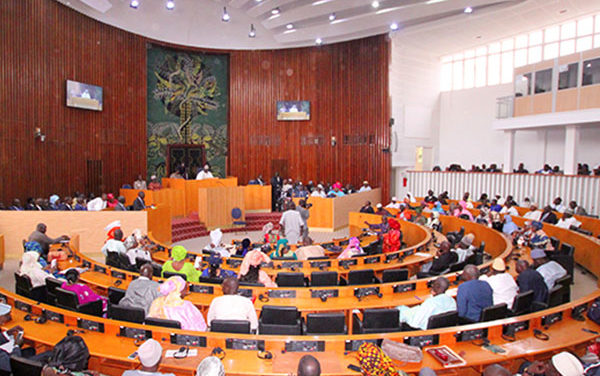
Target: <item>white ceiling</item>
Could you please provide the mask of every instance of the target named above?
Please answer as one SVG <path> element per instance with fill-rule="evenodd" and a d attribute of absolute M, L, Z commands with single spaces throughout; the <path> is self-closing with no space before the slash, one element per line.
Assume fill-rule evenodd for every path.
<path fill-rule="evenodd" d="M 526 23 L 539 16 L 544 24 L 553 17 L 554 5 L 552 11 L 515 16 L 519 8 L 540 8 L 542 4 L 575 3 L 600 3 L 599 0 L 379 0 L 380 6 L 376 9 L 371 6 L 372 0 L 175 0 L 175 10 L 167 10 L 165 6 L 166 0 L 139 0 L 140 4 L 137 10 L 130 7 L 130 0 L 55 0 L 97 20 L 152 39 L 189 46 L 223 49 L 263 49 L 296 47 L 314 45 L 317 37 L 326 44 L 390 32 L 390 24 L 397 22 L 400 28 L 394 35 L 400 37 L 411 35 L 438 50 L 446 50 L 440 44 L 447 43 L 452 53 L 458 44 L 469 41 L 474 29 L 490 27 L 485 36 L 505 31 L 519 22 Z M 220 21 L 225 5 L 232 19 L 227 23 Z M 251 23 L 255 25 L 257 38 L 248 38 Z M 274 18 L 270 11 L 277 6 L 281 11 L 280 15 Z M 471 15 L 464 14 L 463 10 L 469 6 L 475 10 Z M 337 19 L 333 22 L 329 22 L 329 15 L 335 12 Z M 293 24 L 293 32 L 285 27 L 288 23 Z M 501 13 L 507 17 L 495 17 Z"/>

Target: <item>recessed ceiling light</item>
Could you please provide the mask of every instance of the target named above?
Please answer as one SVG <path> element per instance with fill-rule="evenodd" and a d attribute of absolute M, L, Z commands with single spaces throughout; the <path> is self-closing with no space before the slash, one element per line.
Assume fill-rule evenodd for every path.
<path fill-rule="evenodd" d="M 472 7 L 467 7 L 464 9 L 464 13 L 469 14 L 473 12 L 473 11 Z"/>
<path fill-rule="evenodd" d="M 559 12 L 559 14 L 563 14 L 567 13 L 568 10 L 566 9 L 561 9 Z"/>
<path fill-rule="evenodd" d="M 258 3 L 259 3 L 263 0 L 254 0 Z"/>
<path fill-rule="evenodd" d="M 289 30 L 293 29 L 294 27 L 292 23 L 290 23 L 286 25 L 286 28 Z"/>
<path fill-rule="evenodd" d="M 168 0 L 166 3 L 166 8 L 169 10 L 173 10 L 175 6 L 175 4 L 173 0 Z"/>
<path fill-rule="evenodd" d="M 227 11 L 226 7 L 223 8 L 222 21 L 224 22 L 228 22 L 230 20 L 230 16 Z"/>
<path fill-rule="evenodd" d="M 336 15 L 335 13 L 331 13 L 329 16 L 329 21 L 334 21 L 336 19 Z"/>
<path fill-rule="evenodd" d="M 272 8 L 271 13 L 272 15 L 276 15 L 280 13 L 280 9 L 278 7 L 273 9 Z"/>
<path fill-rule="evenodd" d="M 393 31 L 394 31 L 398 30 L 399 26 L 398 23 L 394 22 L 390 25 L 390 29 Z"/>
<path fill-rule="evenodd" d="M 320 38 L 316 38 L 315 42 L 317 45 L 321 45 L 323 42 L 321 38 L 319 37 Z"/>
<path fill-rule="evenodd" d="M 256 34 L 256 32 L 253 24 L 251 24 L 250 27 L 250 31 L 248 35 L 251 38 L 255 38 Z"/>
<path fill-rule="evenodd" d="M 374 8 L 378 8 L 380 5 L 379 1 L 376 0 L 372 2 L 371 5 Z"/>
<path fill-rule="evenodd" d="M 139 5 L 139 1 L 137 0 L 131 0 L 130 5 L 131 8 L 137 9 Z"/>

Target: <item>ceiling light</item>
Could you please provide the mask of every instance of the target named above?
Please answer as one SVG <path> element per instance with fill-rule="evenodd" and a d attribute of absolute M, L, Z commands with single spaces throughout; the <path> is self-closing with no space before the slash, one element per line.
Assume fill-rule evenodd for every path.
<path fill-rule="evenodd" d="M 169 10 L 173 10 L 175 6 L 175 4 L 173 0 L 168 0 L 166 3 L 166 8 Z"/>
<path fill-rule="evenodd" d="M 228 22 L 230 20 L 230 16 L 227 11 L 226 7 L 224 7 L 223 10 L 222 21 L 224 22 Z"/>
<path fill-rule="evenodd" d="M 139 1 L 137 0 L 131 0 L 130 5 L 131 8 L 137 9 L 139 5 Z"/>
<path fill-rule="evenodd" d="M 263 0 L 254 0 L 258 3 L 259 3 Z"/>
<path fill-rule="evenodd" d="M 374 8 L 378 8 L 380 5 L 379 1 L 376 0 L 372 2 L 371 5 Z"/>
<path fill-rule="evenodd" d="M 273 9 L 272 8 L 271 13 L 272 15 L 276 15 L 280 13 L 280 9 L 278 7 Z"/>
<path fill-rule="evenodd" d="M 255 38 L 256 34 L 256 31 L 253 24 L 251 24 L 250 27 L 250 31 L 248 35 L 251 38 Z"/>
<path fill-rule="evenodd" d="M 319 37 L 320 38 L 316 38 L 315 42 L 317 45 L 321 45 L 323 42 L 321 38 Z"/>
<path fill-rule="evenodd" d="M 390 25 L 390 29 L 393 31 L 394 31 L 398 30 L 399 26 L 398 23 L 394 22 Z"/>
<path fill-rule="evenodd" d="M 286 28 L 289 30 L 293 29 L 294 27 L 292 23 L 290 23 L 286 25 Z"/>
<path fill-rule="evenodd" d="M 464 9 L 464 13 L 469 14 L 473 12 L 473 9 L 471 7 L 467 7 Z"/>
<path fill-rule="evenodd" d="M 331 13 L 329 16 L 329 21 L 334 21 L 336 19 L 336 15 L 335 13 Z"/>

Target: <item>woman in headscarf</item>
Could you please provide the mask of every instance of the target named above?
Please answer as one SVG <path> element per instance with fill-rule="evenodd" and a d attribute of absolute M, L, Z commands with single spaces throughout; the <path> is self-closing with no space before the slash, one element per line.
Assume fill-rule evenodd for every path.
<path fill-rule="evenodd" d="M 22 276 L 28 276 L 31 280 L 33 288 L 45 285 L 47 277 L 52 277 L 52 275 L 44 270 L 38 261 L 39 257 L 39 253 L 35 251 L 28 251 L 23 254 L 22 259 L 21 265 L 18 272 Z"/>
<path fill-rule="evenodd" d="M 181 328 L 185 330 L 206 331 L 207 327 L 204 317 L 198 309 L 190 302 L 182 299 L 181 295 L 186 290 L 187 284 L 180 276 L 174 276 L 169 278 L 161 285 L 159 289 L 162 296 L 155 299 L 150 308 L 148 317 L 159 318 L 177 321 L 181 323 Z"/>
<path fill-rule="evenodd" d="M 434 230 L 439 231 L 439 230 L 441 226 L 440 217 L 440 213 L 436 211 L 432 212 L 430 217 L 427 220 L 426 226 Z"/>
<path fill-rule="evenodd" d="M 435 204 L 433 209 L 431 210 L 434 212 L 436 212 L 442 215 L 445 215 L 445 212 L 443 208 L 442 209 L 442 205 L 438 200 Z"/>
<path fill-rule="evenodd" d="M 272 222 L 268 222 L 268 223 L 264 225 L 262 230 L 264 238 L 264 243 L 274 245 L 278 242 L 280 238 L 278 233 L 274 231 L 274 226 Z"/>
<path fill-rule="evenodd" d="M 512 217 L 509 215 L 505 215 L 504 218 L 504 224 L 502 230 L 503 233 L 507 235 L 512 236 L 514 232 L 519 231 L 519 227 L 512 221 Z"/>
<path fill-rule="evenodd" d="M 112 193 L 108 193 L 107 196 L 107 207 L 109 208 L 113 208 L 117 206 L 118 201 L 117 201 Z"/>
<path fill-rule="evenodd" d="M 28 241 L 23 244 L 24 249 L 24 253 L 25 252 L 33 251 L 38 253 L 39 255 L 38 263 L 44 268 L 48 265 L 47 261 L 43 258 L 43 250 L 39 242 L 33 241 Z"/>
<path fill-rule="evenodd" d="M 382 252 L 385 253 L 394 252 L 399 250 L 401 246 L 402 238 L 401 228 L 400 224 L 397 220 L 393 218 L 388 218 L 389 231 L 383 235 L 383 241 Z"/>
<path fill-rule="evenodd" d="M 256 249 L 247 253 L 242 262 L 240 268 L 239 277 L 240 281 L 252 283 L 260 283 L 269 288 L 277 287 L 277 283 L 273 282 L 266 272 L 259 269 L 262 262 L 268 263 L 272 260 L 260 250 Z"/>
<path fill-rule="evenodd" d="M 80 305 L 92 302 L 98 300 L 102 300 L 103 310 L 105 312 L 107 308 L 107 299 L 95 293 L 89 286 L 79 283 L 79 272 L 74 269 L 70 269 L 65 276 L 67 281 L 62 283 L 61 288 L 76 293 L 78 300 L 78 302 Z"/>
<path fill-rule="evenodd" d="M 218 254 L 222 257 L 230 257 L 230 253 L 225 248 L 222 243 L 222 239 L 223 235 L 222 230 L 218 228 L 211 231 L 209 235 L 211 240 L 210 244 L 207 245 L 203 250 Z"/>
<path fill-rule="evenodd" d="M 250 251 L 251 242 L 249 238 L 244 238 L 241 243 L 241 247 L 236 251 L 236 255 L 239 256 L 245 256 L 248 251 Z"/>
<path fill-rule="evenodd" d="M 193 264 L 189 262 L 186 262 L 187 250 L 182 246 L 177 245 L 173 247 L 171 251 L 171 258 L 163 264 L 162 270 L 162 274 L 164 277 L 164 272 L 169 272 L 176 273 L 185 274 L 188 282 L 198 282 L 200 272 L 195 269 Z"/>
<path fill-rule="evenodd" d="M 553 248 L 550 240 L 546 233 L 543 230 L 543 223 L 539 221 L 533 221 L 531 224 L 532 230 L 533 232 L 531 237 L 529 240 L 529 246 L 532 248 L 537 248 L 547 250 L 552 250 Z"/>
<path fill-rule="evenodd" d="M 360 240 L 356 237 L 350 237 L 348 245 L 344 250 L 337 258 L 340 259 L 347 259 L 352 257 L 352 256 L 364 254 L 364 252 L 360 246 Z"/>
<path fill-rule="evenodd" d="M 201 277 L 208 278 L 217 278 L 224 279 L 228 277 L 236 277 L 236 273 L 234 271 L 223 269 L 219 266 L 222 264 L 222 259 L 218 254 L 213 254 L 207 259 L 208 267 L 202 271 Z"/>
<path fill-rule="evenodd" d="M 280 239 L 277 243 L 275 250 L 270 254 L 270 257 L 283 258 L 292 258 L 296 261 L 298 259 L 294 251 L 292 251 L 288 244 L 288 240 L 286 239 Z"/>
<path fill-rule="evenodd" d="M 118 220 L 116 220 L 107 225 L 104 230 L 107 231 L 107 240 L 112 239 L 114 239 L 114 234 L 117 229 L 121 230 L 121 222 Z"/>

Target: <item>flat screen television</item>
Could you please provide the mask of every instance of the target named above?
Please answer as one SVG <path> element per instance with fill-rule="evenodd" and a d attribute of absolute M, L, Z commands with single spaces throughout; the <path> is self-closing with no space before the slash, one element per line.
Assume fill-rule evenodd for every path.
<path fill-rule="evenodd" d="M 285 121 L 304 120 L 310 120 L 310 101 L 277 101 L 277 120 Z"/>
<path fill-rule="evenodd" d="M 69 80 L 67 80 L 66 89 L 66 103 L 68 107 L 73 107 L 82 109 L 86 109 L 98 111 L 102 111 L 103 102 L 102 101 L 102 87 Z"/>

